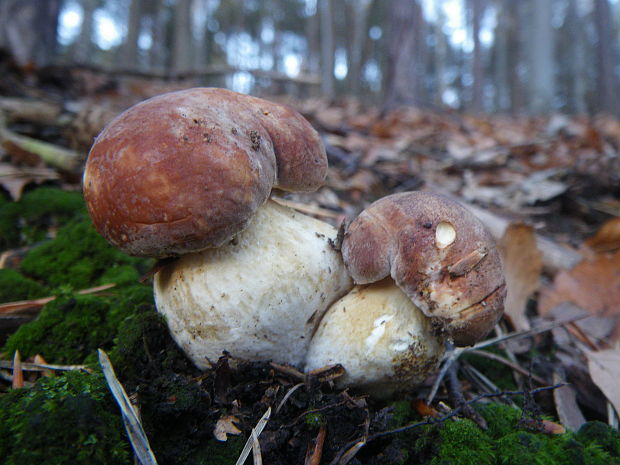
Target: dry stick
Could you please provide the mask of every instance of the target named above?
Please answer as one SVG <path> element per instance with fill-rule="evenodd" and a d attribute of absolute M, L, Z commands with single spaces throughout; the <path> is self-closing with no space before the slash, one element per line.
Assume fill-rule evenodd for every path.
<path fill-rule="evenodd" d="M 59 365 L 43 363 L 35 363 L 21 362 L 22 370 L 27 371 L 40 372 L 44 372 L 49 370 L 58 371 L 74 371 L 78 370 L 91 373 L 91 370 L 85 365 Z M 7 369 L 13 369 L 13 362 L 10 361 L 0 360 L 0 368 Z"/>
<path fill-rule="evenodd" d="M 545 384 L 546 380 L 534 374 L 532 374 L 517 364 L 508 359 L 494 353 L 480 350 L 471 350 L 470 353 L 476 355 L 484 357 L 498 362 L 503 364 L 525 376 L 531 376 L 531 378 L 540 384 Z"/>
<path fill-rule="evenodd" d="M 24 387 L 24 380 L 22 366 L 21 362 L 21 358 L 18 350 L 16 350 L 14 355 L 13 364 L 12 387 L 14 389 L 16 389 Z"/>
<path fill-rule="evenodd" d="M 111 391 L 121 410 L 123 421 L 132 446 L 135 454 L 142 465 L 157 465 L 156 459 L 153 453 L 139 418 L 126 393 L 123 387 L 116 377 L 110 359 L 102 349 L 98 349 L 99 357 L 99 362 L 106 380 Z"/>
<path fill-rule="evenodd" d="M 312 453 L 306 457 L 305 465 L 319 465 L 321 460 L 323 451 L 324 443 L 326 436 L 326 424 L 321 424 L 320 428 L 316 439 L 313 448 L 308 450 L 312 450 Z"/>
<path fill-rule="evenodd" d="M 540 333 L 548 331 L 557 327 L 587 318 L 589 316 L 585 315 L 565 320 L 557 321 L 546 324 L 527 330 L 510 333 L 480 342 L 470 347 L 462 347 L 456 348 L 448 352 L 444 356 L 442 367 L 426 400 L 427 404 L 431 404 L 438 390 L 439 386 L 451 364 L 464 353 L 473 351 L 512 339 L 530 336 Z"/>
<path fill-rule="evenodd" d="M 464 407 L 475 403 L 486 398 L 494 398 L 498 397 L 524 395 L 528 392 L 532 395 L 545 391 L 556 389 L 567 385 L 567 383 L 560 383 L 549 386 L 545 386 L 534 389 L 530 391 L 505 391 L 481 394 L 473 398 L 452 410 L 445 415 L 437 419 L 432 417 L 420 422 L 408 424 L 401 427 L 390 430 L 379 432 L 371 435 L 364 439 L 357 439 L 350 442 L 343 446 L 329 465 L 336 465 L 342 463 L 339 459 L 352 447 L 361 444 L 357 449 L 358 450 L 366 444 L 374 440 L 391 435 L 407 431 L 422 426 L 441 423 L 459 414 Z M 348 457 L 349 460 L 354 457 Z"/>
<path fill-rule="evenodd" d="M 295 210 L 305 214 L 336 219 L 342 217 L 343 213 L 339 213 L 328 209 L 298 202 L 273 196 L 272 195 L 272 200 L 278 204 Z"/>
<path fill-rule="evenodd" d="M 56 295 L 42 298 L 29 300 L 17 301 L 0 304 L 0 315 L 5 314 L 10 314 L 22 310 L 39 307 L 42 307 L 48 303 L 56 299 Z M 81 290 L 76 293 L 83 295 L 92 294 L 106 290 L 115 287 L 116 283 L 112 283 Z"/>
<path fill-rule="evenodd" d="M 1 116 L 0 118 L 0 141 L 1 145 L 11 146 L 23 151 L 37 155 L 47 164 L 66 171 L 73 171 L 77 169 L 79 165 L 80 157 L 75 151 L 46 142 L 40 141 L 36 139 L 20 135 L 15 133 L 3 126 Z"/>
<path fill-rule="evenodd" d="M 262 432 L 268 422 L 270 418 L 271 412 L 271 406 L 267 410 L 259 420 L 256 426 L 252 429 L 252 433 L 246 442 L 242 451 L 235 465 L 242 465 L 245 461 L 249 454 L 253 448 L 253 437 L 258 438 Z"/>

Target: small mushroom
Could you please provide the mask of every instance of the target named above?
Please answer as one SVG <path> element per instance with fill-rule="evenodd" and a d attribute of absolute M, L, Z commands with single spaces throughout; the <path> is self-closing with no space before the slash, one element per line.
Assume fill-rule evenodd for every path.
<path fill-rule="evenodd" d="M 378 395 L 386 395 L 397 389 L 418 384 L 438 366 L 443 350 L 443 341 L 447 336 L 458 345 L 470 345 L 484 337 L 502 316 L 505 293 L 505 284 L 499 255 L 491 237 L 480 222 L 459 204 L 439 195 L 422 192 L 409 192 L 388 196 L 372 204 L 351 223 L 345 232 L 342 249 L 345 264 L 356 285 L 352 291 L 328 309 L 312 340 L 306 361 L 308 371 L 324 365 L 341 363 L 347 372 L 338 382 L 343 386 L 362 386 Z"/>
<path fill-rule="evenodd" d="M 157 96 L 132 107 L 113 120 L 98 137 L 89 154 L 83 181 L 86 203 L 95 227 L 109 242 L 129 254 L 161 258 L 180 257 L 163 266 L 153 279 L 157 310 L 165 315 L 172 335 L 197 366 L 205 368 L 225 351 L 244 358 L 302 365 L 313 330 L 326 308 L 353 286 L 339 254 L 330 247 L 328 239 L 337 237 L 335 228 L 267 200 L 273 189 L 311 191 L 321 186 L 327 171 L 327 158 L 319 135 L 299 113 L 282 105 L 221 89 L 197 88 Z"/>

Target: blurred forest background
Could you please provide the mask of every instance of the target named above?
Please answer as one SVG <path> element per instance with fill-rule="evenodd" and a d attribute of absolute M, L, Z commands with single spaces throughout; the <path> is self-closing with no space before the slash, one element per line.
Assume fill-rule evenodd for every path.
<path fill-rule="evenodd" d="M 448 107 L 475 113 L 490 112 L 536 115 L 559 111 L 567 113 L 620 113 L 618 98 L 619 72 L 620 2 L 614 0 L 144 0 L 1 0 L 0 5 L 0 47 L 9 51 L 21 66 L 76 65 L 101 69 L 111 73 L 149 75 L 166 79 L 191 77 L 204 85 L 227 87 L 242 92 L 267 95 L 284 93 L 300 97 L 320 95 L 329 97 L 354 96 L 387 109 L 401 104 L 435 108 Z"/>

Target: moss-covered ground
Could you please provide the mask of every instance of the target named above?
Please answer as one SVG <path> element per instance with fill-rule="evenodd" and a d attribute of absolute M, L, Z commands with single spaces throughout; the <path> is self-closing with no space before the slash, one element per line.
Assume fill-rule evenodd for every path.
<path fill-rule="evenodd" d="M 85 364 L 91 371 L 57 372 L 53 377 L 39 377 L 32 387 L 10 390 L 6 383 L 0 392 L 0 462 L 8 464 L 130 464 L 134 461 L 117 406 L 96 364 L 96 348 L 107 350 L 121 382 L 138 403 L 145 430 L 160 464 L 220 464 L 235 463 L 249 432 L 269 406 L 273 409 L 272 419 L 261 436 L 263 463 L 276 464 L 304 463 L 306 451 L 322 427 L 327 430 L 322 463 L 329 463 L 347 443 L 363 435 L 367 427 L 370 434 L 421 420 L 408 399 L 378 404 L 333 390 L 328 385 L 298 388 L 283 404 L 284 398 L 297 382 L 266 364 L 247 364 L 224 358 L 213 369 L 203 373 L 193 366 L 168 335 L 165 323 L 155 310 L 150 285 L 139 283 L 139 278 L 153 265 L 150 261 L 128 257 L 110 247 L 92 228 L 79 194 L 46 187 L 27 192 L 19 203 L 0 198 L 0 249 L 31 247 L 18 268 L 0 270 L 0 301 L 12 301 L 56 295 L 32 322 L 23 325 L 6 340 L 0 352 L 9 360 L 17 349 L 24 358 L 40 354 L 51 364 Z M 598 421 L 585 424 L 578 432 L 550 435 L 523 427 L 521 410 L 490 402 L 476 407 L 490 425 L 485 432 L 468 419 L 456 418 L 383 437 L 367 444 L 350 463 L 379 464 L 620 464 L 620 434 Z M 242 434 L 221 442 L 214 440 L 213 431 L 217 421 L 224 416 L 233 416 Z M 488 376 L 506 389 L 514 387 L 509 371 L 495 365 L 496 373 L 486 370 Z M 117 286 L 95 295 L 79 295 L 78 290 L 111 283 Z"/>

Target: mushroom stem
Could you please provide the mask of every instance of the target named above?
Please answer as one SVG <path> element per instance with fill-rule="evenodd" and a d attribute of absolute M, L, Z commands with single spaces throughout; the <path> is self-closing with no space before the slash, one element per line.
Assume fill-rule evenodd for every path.
<path fill-rule="evenodd" d="M 182 256 L 158 272 L 154 280 L 156 307 L 166 317 L 171 333 L 176 341 L 199 368 L 206 368 L 226 351 L 234 356 L 250 360 L 269 360 L 301 367 L 313 332 L 326 309 L 353 286 L 339 253 L 332 249 L 328 241 L 336 237 L 337 231 L 332 226 L 269 200 L 259 208 L 246 229 L 224 246 Z"/>
<path fill-rule="evenodd" d="M 387 397 L 395 391 L 420 385 L 437 368 L 444 350 L 443 337 L 434 331 L 431 321 L 414 305 L 406 294 L 398 288 L 390 277 L 379 282 L 362 286 L 356 286 L 346 295 L 331 306 L 323 317 L 311 342 L 306 360 L 305 371 L 337 363 L 342 364 L 346 371 L 345 375 L 335 381 L 340 387 L 355 386 L 378 397 Z"/>

